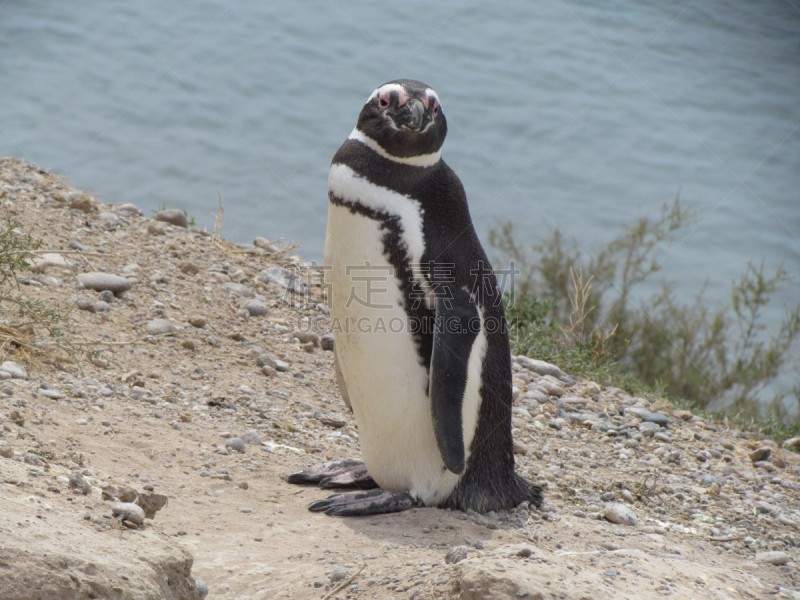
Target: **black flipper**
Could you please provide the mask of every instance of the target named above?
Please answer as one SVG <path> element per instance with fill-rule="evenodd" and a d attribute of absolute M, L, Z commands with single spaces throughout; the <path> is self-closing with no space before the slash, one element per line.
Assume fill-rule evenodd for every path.
<path fill-rule="evenodd" d="M 461 474 L 465 466 L 465 451 L 462 424 L 462 414 L 464 395 L 466 389 L 469 359 L 472 347 L 481 327 L 480 313 L 469 293 L 462 289 L 448 286 L 437 291 L 436 310 L 429 392 L 435 433 L 438 446 L 446 467 L 455 474 Z"/>
<path fill-rule="evenodd" d="M 352 487 L 362 489 L 373 489 L 378 487 L 377 483 L 370 477 L 363 462 L 357 460 L 350 459 L 346 460 L 336 460 L 311 466 L 304 470 L 290 474 L 287 478 L 287 483 L 298 484 L 317 484 L 323 488 Z"/>
<path fill-rule="evenodd" d="M 326 499 L 312 502 L 309 506 L 309 510 L 315 512 L 323 512 L 330 516 L 364 516 L 380 514 L 385 514 L 403 511 L 423 505 L 406 492 L 394 492 L 382 490 L 373 490 L 364 492 L 356 492 L 333 495 Z"/>

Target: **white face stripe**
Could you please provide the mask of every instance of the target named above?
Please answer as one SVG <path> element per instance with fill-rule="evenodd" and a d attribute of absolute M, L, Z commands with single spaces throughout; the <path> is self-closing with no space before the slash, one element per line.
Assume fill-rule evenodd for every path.
<path fill-rule="evenodd" d="M 356 127 L 351 133 L 348 138 L 362 143 L 383 157 L 400 164 L 418 167 L 429 167 L 438 163 L 441 158 L 441 149 L 433 153 L 409 157 L 400 157 L 393 155 L 388 152 L 373 139 L 365 134 Z"/>
<path fill-rule="evenodd" d="M 346 203 L 363 206 L 385 214 L 399 217 L 403 233 L 402 239 L 406 242 L 410 261 L 412 265 L 421 263 L 424 246 L 422 224 L 423 210 L 419 203 L 410 197 L 372 183 L 355 172 L 348 166 L 341 164 L 333 164 L 329 173 L 329 191 L 337 198 Z"/>
<path fill-rule="evenodd" d="M 395 83 L 388 83 L 374 90 L 365 103 L 368 103 L 378 96 L 380 94 L 386 92 L 396 92 L 399 94 L 405 91 L 405 89 L 402 85 Z"/>
<path fill-rule="evenodd" d="M 429 88 L 426 88 L 426 95 L 430 98 L 434 98 L 439 104 L 441 108 L 441 102 L 439 98 L 437 93 L 433 90 Z"/>

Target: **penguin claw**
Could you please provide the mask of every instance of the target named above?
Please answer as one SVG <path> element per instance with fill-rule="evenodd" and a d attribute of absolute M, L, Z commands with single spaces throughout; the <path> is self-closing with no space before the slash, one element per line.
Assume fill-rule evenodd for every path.
<path fill-rule="evenodd" d="M 330 516 L 364 516 L 400 512 L 422 505 L 407 492 L 394 492 L 383 490 L 373 490 L 366 492 L 357 492 L 332 495 L 325 499 L 314 501 L 309 506 L 309 510 L 313 512 L 322 512 Z"/>

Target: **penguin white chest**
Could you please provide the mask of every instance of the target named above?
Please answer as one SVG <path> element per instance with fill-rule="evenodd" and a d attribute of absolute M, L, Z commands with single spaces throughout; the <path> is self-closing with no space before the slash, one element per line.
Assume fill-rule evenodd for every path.
<path fill-rule="evenodd" d="M 457 484 L 458 476 L 446 470 L 436 442 L 428 393 L 429 367 L 422 363 L 413 333 L 414 324 L 409 320 L 403 288 L 403 277 L 415 276 L 413 266 L 419 266 L 424 248 L 421 210 L 413 199 L 372 184 L 344 165 L 333 165 L 329 178 L 330 202 L 325 250 L 325 275 L 332 315 L 335 350 L 359 430 L 359 440 L 364 461 L 370 474 L 383 489 L 406 490 L 426 503 L 445 498 Z M 395 264 L 399 255 L 409 267 L 400 273 Z"/>

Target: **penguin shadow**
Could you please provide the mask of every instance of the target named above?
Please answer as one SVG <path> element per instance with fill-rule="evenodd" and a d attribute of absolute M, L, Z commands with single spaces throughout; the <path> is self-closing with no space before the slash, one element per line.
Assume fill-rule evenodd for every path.
<path fill-rule="evenodd" d="M 330 516 L 314 508 L 332 498 L 331 493 L 352 492 L 354 487 L 367 488 L 367 481 L 360 487 L 349 484 L 338 487 L 328 484 L 320 486 L 318 482 L 292 480 L 290 475 L 287 483 L 299 484 L 303 490 L 319 494 L 321 499 L 313 500 L 309 506 L 308 519 L 320 519 L 326 527 L 345 527 L 357 535 L 364 536 L 377 542 L 410 547 L 449 547 L 466 544 L 478 548 L 500 536 L 507 536 L 510 531 L 525 534 L 528 524 L 528 509 L 514 509 L 481 514 L 471 510 L 463 511 L 455 509 L 419 506 L 400 511 L 358 516 Z"/>

